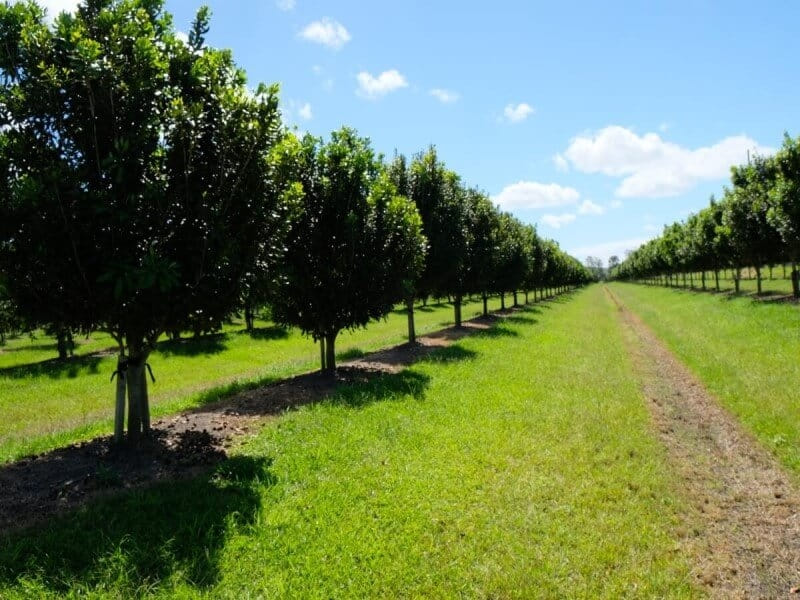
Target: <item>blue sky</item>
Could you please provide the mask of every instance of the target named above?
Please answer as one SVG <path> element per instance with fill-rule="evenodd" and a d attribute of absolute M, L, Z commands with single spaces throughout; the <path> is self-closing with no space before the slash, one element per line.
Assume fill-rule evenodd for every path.
<path fill-rule="evenodd" d="M 485 189 L 496 201 L 579 258 L 623 253 L 660 231 L 662 226 L 701 208 L 726 183 L 729 164 L 746 160 L 747 150 L 765 153 L 780 145 L 783 132 L 800 135 L 800 3 L 719 1 L 609 2 L 315 2 L 308 0 L 209 0 L 213 12 L 209 44 L 230 48 L 252 82 L 279 82 L 286 121 L 318 136 L 344 125 L 353 126 L 387 156 L 397 151 L 410 155 L 434 143 L 447 164 L 469 184 Z M 187 30 L 200 1 L 166 0 L 178 30 Z M 48 0 L 53 9 L 70 8 L 74 0 Z"/>

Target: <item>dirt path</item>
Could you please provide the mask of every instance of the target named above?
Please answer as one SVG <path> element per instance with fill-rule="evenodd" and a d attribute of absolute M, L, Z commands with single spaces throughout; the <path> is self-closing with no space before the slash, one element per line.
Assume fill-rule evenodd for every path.
<path fill-rule="evenodd" d="M 697 581 L 714 598 L 792 598 L 800 584 L 800 493 L 787 474 L 772 456 L 726 412 L 689 371 L 636 315 L 627 309 L 607 287 L 606 292 L 618 307 L 624 338 L 660 439 L 666 448 L 678 480 L 679 492 L 688 499 L 690 507 L 681 544 L 693 567 L 692 572 Z"/>
<path fill-rule="evenodd" d="M 322 400 L 334 392 L 338 386 L 365 381 L 378 376 L 396 373 L 438 348 L 450 345 L 462 337 L 487 329 L 505 312 L 464 322 L 461 328 L 451 327 L 419 338 L 416 345 L 405 344 L 382 350 L 340 365 L 335 378 L 315 373 L 304 374 L 263 387 L 238 393 L 221 402 L 162 419 L 154 423 L 151 438 L 135 449 L 113 446 L 110 436 L 98 438 L 0 466 L 0 532 L 21 528 L 104 495 L 110 495 L 125 489 L 150 485 L 156 482 L 193 476 L 226 458 L 229 448 L 245 435 L 289 409 Z"/>

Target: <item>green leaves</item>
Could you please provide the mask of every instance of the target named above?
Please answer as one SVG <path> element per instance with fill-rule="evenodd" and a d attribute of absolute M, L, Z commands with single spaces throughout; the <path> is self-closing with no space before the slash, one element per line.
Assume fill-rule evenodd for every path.
<path fill-rule="evenodd" d="M 370 320 L 386 315 L 404 295 L 404 283 L 416 277 L 422 266 L 425 241 L 421 231 L 421 220 L 412 202 L 399 195 L 365 138 L 361 138 L 351 129 L 344 128 L 333 133 L 327 143 L 309 136 L 300 141 L 289 135 L 271 156 L 285 196 L 299 202 L 292 221 L 280 283 L 272 299 L 274 317 L 281 323 L 295 325 L 316 339 L 367 324 Z"/>
<path fill-rule="evenodd" d="M 247 273 L 254 277 L 268 277 L 281 250 L 288 219 L 282 196 L 271 180 L 270 153 L 282 134 L 276 87 L 260 86 L 256 98 L 248 93 L 244 76 L 228 52 L 205 47 L 210 11 L 201 8 L 193 26 L 190 46 L 176 41 L 171 19 L 160 0 L 85 0 L 74 15 L 60 15 L 51 29 L 44 21 L 42 11 L 30 3 L 0 6 L 0 38 L 8 50 L 0 55 L 0 70 L 6 83 L 0 89 L 0 115 L 8 127 L 0 134 L 0 183 L 5 191 L 0 200 L 0 270 L 8 274 L 8 290 L 35 322 L 56 321 L 82 329 L 103 325 L 117 331 L 156 335 L 160 330 L 190 327 L 199 313 L 205 326 L 223 318 L 236 304 Z"/>

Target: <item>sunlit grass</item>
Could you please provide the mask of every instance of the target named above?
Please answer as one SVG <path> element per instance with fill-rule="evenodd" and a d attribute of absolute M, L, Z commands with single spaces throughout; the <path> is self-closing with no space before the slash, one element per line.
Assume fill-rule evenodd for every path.
<path fill-rule="evenodd" d="M 756 435 L 758 439 L 778 456 L 784 464 L 800 476 L 800 360 L 800 309 L 794 304 L 756 302 L 748 298 L 738 298 L 627 284 L 611 284 L 614 291 L 630 309 L 636 312 L 704 382 L 712 393 Z"/>

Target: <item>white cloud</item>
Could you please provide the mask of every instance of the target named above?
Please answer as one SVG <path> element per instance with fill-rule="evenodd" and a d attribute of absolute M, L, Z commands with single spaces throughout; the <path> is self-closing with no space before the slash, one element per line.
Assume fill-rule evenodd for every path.
<path fill-rule="evenodd" d="M 564 206 L 574 204 L 579 200 L 580 196 L 579 192 L 573 188 L 561 186 L 555 183 L 547 184 L 529 181 L 521 181 L 507 186 L 492 200 L 505 210 L 524 209 L 534 209 Z"/>
<path fill-rule="evenodd" d="M 79 4 L 79 0 L 39 0 L 38 3 L 41 7 L 45 8 L 47 12 L 46 20 L 51 23 L 52 23 L 59 14 L 63 12 L 74 12 Z"/>
<path fill-rule="evenodd" d="M 578 209 L 578 213 L 584 215 L 601 215 L 605 213 L 605 208 L 587 199 L 580 205 Z"/>
<path fill-rule="evenodd" d="M 441 102 L 445 104 L 456 102 L 461 96 L 457 93 L 449 90 L 438 88 L 433 88 L 429 93 L 436 98 Z"/>
<path fill-rule="evenodd" d="M 183 43 L 183 44 L 188 45 L 189 42 L 189 38 L 188 34 L 182 31 L 176 31 L 175 34 L 176 39 L 177 39 Z"/>
<path fill-rule="evenodd" d="M 504 110 L 504 116 L 506 120 L 513 123 L 522 122 L 529 116 L 534 113 L 534 108 L 528 104 L 523 102 L 516 105 L 512 104 L 507 105 Z"/>
<path fill-rule="evenodd" d="M 575 221 L 576 217 L 573 213 L 565 213 L 564 214 L 558 215 L 546 214 L 541 217 L 541 221 L 545 224 L 555 229 L 559 229 L 563 226 Z"/>
<path fill-rule="evenodd" d="M 574 248 L 568 250 L 569 254 L 583 261 L 588 256 L 594 256 L 600 258 L 606 263 L 609 257 L 613 255 L 618 256 L 622 260 L 626 257 L 626 252 L 635 250 L 653 237 L 647 237 L 628 239 L 583 246 Z"/>
<path fill-rule="evenodd" d="M 294 9 L 296 4 L 295 0 L 276 0 L 276 5 L 280 10 L 285 11 L 290 11 Z"/>
<path fill-rule="evenodd" d="M 557 153 L 553 158 L 554 165 L 558 171 L 565 172 L 569 172 L 569 164 L 565 157 L 561 154 Z"/>
<path fill-rule="evenodd" d="M 311 23 L 302 30 L 299 35 L 302 39 L 327 46 L 333 49 L 339 49 L 351 39 L 351 35 L 341 23 L 332 19 L 326 17 L 322 19 Z"/>
<path fill-rule="evenodd" d="M 300 118 L 304 120 L 308 120 L 312 119 L 313 115 L 312 110 L 310 103 L 306 102 L 299 108 L 297 113 Z"/>
<path fill-rule="evenodd" d="M 772 149 L 761 146 L 753 139 L 743 135 L 728 137 L 711 146 L 689 149 L 663 140 L 657 133 L 648 133 L 641 136 L 629 129 L 619 126 L 609 126 L 593 134 L 584 134 L 573 139 L 564 154 L 573 168 L 585 173 L 601 173 L 608 176 L 623 178 L 615 193 L 620 197 L 664 197 L 678 195 L 687 191 L 702 181 L 722 179 L 727 176 L 731 165 L 745 162 L 747 150 L 761 154 L 771 153 Z"/>
<path fill-rule="evenodd" d="M 376 77 L 365 71 L 360 72 L 356 75 L 359 86 L 357 93 L 363 97 L 370 99 L 375 99 L 402 88 L 408 87 L 408 83 L 405 77 L 395 69 L 392 69 L 381 73 Z"/>

